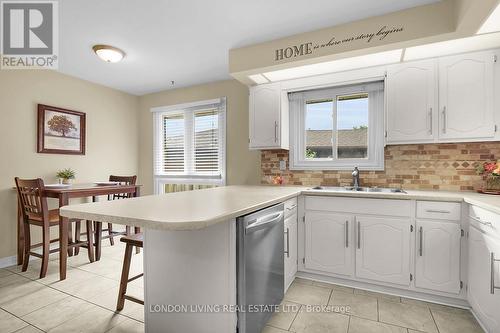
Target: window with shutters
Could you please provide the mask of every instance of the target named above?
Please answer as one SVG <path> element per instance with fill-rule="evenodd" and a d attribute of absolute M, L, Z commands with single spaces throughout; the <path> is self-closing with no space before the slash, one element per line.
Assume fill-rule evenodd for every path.
<path fill-rule="evenodd" d="M 175 189 L 180 190 L 194 188 L 203 188 L 209 186 L 218 186 L 225 185 L 225 114 L 226 102 L 224 97 L 219 99 L 151 109 L 154 115 L 154 176 L 156 193 L 164 193 Z"/>

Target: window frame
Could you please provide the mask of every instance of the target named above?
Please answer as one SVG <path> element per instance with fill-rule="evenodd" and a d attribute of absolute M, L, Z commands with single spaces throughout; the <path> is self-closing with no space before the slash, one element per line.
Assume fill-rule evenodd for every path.
<path fill-rule="evenodd" d="M 160 194 L 164 193 L 164 184 L 182 184 L 203 185 L 226 186 L 226 97 L 221 98 L 152 108 L 153 118 L 153 170 L 154 190 L 155 194 Z M 195 113 L 215 107 L 219 109 L 218 113 L 219 171 L 220 175 L 213 176 L 211 172 L 189 172 L 193 167 L 188 163 L 195 163 L 195 142 L 194 138 L 195 128 Z M 176 114 L 183 114 L 185 119 L 184 124 L 184 172 L 160 172 L 157 165 L 162 165 L 164 156 L 161 152 L 163 145 L 163 117 Z"/>
<path fill-rule="evenodd" d="M 360 82 L 352 84 L 338 84 L 325 88 L 309 90 L 301 89 L 300 91 L 289 94 L 290 104 L 290 170 L 352 170 L 355 165 L 364 170 L 374 170 L 379 171 L 384 170 L 384 136 L 385 130 L 384 125 L 385 103 L 385 79 L 375 79 L 365 82 Z M 305 158 L 306 144 L 306 101 L 333 100 L 334 104 L 332 109 L 333 135 L 337 138 L 337 97 L 368 93 L 369 102 L 368 143 L 368 158 L 364 159 L 354 158 L 338 158 L 337 146 L 335 145 L 332 159 L 328 158 L 309 159 Z M 379 84 L 383 88 L 373 90 L 373 84 Z"/>

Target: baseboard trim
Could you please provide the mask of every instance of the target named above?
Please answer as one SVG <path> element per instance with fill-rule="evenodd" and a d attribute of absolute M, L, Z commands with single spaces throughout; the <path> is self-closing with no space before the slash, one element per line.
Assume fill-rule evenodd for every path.
<path fill-rule="evenodd" d="M 8 257 L 0 258 L 0 269 L 17 265 L 17 255 L 16 255 Z M 32 255 L 31 257 L 30 255 L 30 262 L 34 260 L 39 260 L 41 259 Z M 51 244 L 51 248 L 56 248 L 52 246 Z"/>
<path fill-rule="evenodd" d="M 484 331 L 484 332 L 488 333 L 489 332 L 485 325 L 484 325 L 479 317 L 475 312 L 473 308 L 470 309 L 470 310 L 472 314 L 475 318 L 476 320 Z"/>
<path fill-rule="evenodd" d="M 302 278 L 315 281 L 331 283 L 353 288 L 382 293 L 399 297 L 403 297 L 423 301 L 449 306 L 457 307 L 470 310 L 470 306 L 466 299 L 427 294 L 419 291 L 407 290 L 397 288 L 378 285 L 364 282 L 325 276 L 304 272 L 297 272 L 295 276 Z"/>
<path fill-rule="evenodd" d="M 0 258 L 0 268 L 4 268 L 16 265 L 17 263 L 17 256 L 12 256 L 8 257 Z"/>

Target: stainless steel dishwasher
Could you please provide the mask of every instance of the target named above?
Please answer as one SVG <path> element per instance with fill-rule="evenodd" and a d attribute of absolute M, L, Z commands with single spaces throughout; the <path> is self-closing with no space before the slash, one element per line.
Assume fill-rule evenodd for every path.
<path fill-rule="evenodd" d="M 248 215 L 237 218 L 237 300 L 239 308 L 238 315 L 238 333 L 260 333 L 274 311 L 281 302 L 284 296 L 284 204 L 279 204 L 261 210 Z"/>

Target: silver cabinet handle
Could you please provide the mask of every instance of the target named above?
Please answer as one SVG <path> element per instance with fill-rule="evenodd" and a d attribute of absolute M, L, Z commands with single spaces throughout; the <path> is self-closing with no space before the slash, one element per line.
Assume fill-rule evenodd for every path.
<path fill-rule="evenodd" d="M 433 109 L 431 106 L 429 113 L 430 123 L 429 134 L 432 135 L 433 133 Z"/>
<path fill-rule="evenodd" d="M 492 223 L 488 221 L 484 221 L 477 217 L 470 216 L 470 218 L 478 222 L 483 225 L 490 226 L 488 227 L 493 227 L 493 224 Z"/>
<path fill-rule="evenodd" d="M 286 249 L 285 253 L 287 256 L 288 259 L 290 257 L 289 246 L 290 248 L 289 237 L 289 228 L 287 228 L 285 232 L 286 236 Z"/>
<path fill-rule="evenodd" d="M 446 106 L 444 106 L 443 109 L 442 113 L 443 117 L 443 134 L 446 134 L 446 130 L 447 126 L 446 123 L 447 121 Z"/>
<path fill-rule="evenodd" d="M 423 254 L 423 227 L 420 227 L 419 230 L 419 256 L 422 256 Z"/>
<path fill-rule="evenodd" d="M 357 227 L 357 235 L 358 241 L 357 248 L 360 249 L 361 247 L 361 228 L 360 223 L 358 220 Z"/>
<path fill-rule="evenodd" d="M 500 259 L 495 259 L 495 256 L 493 252 L 490 253 L 491 266 L 490 289 L 490 293 L 493 294 L 495 293 L 495 289 L 499 289 L 500 291 L 500 287 L 496 286 L 495 285 L 495 280 L 494 282 L 495 276 L 495 262 L 500 262 Z"/>
<path fill-rule="evenodd" d="M 348 248 L 349 246 L 349 222 L 347 221 L 345 221 L 345 247 Z"/>
<path fill-rule="evenodd" d="M 291 210 L 292 210 L 298 206 L 295 204 L 294 205 L 286 208 L 286 209 L 290 211 Z"/>
<path fill-rule="evenodd" d="M 435 213 L 450 214 L 451 212 L 452 211 L 444 210 L 439 210 L 427 209 L 426 212 L 431 213 Z"/>
<path fill-rule="evenodd" d="M 275 142 L 279 141 L 278 140 L 278 124 L 276 120 L 274 123 L 275 138 Z"/>

